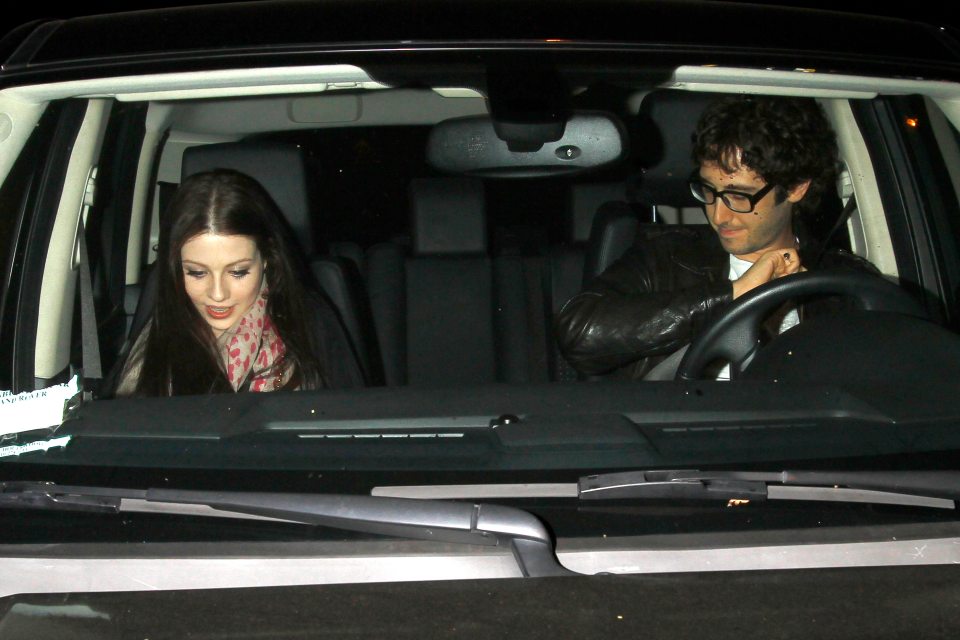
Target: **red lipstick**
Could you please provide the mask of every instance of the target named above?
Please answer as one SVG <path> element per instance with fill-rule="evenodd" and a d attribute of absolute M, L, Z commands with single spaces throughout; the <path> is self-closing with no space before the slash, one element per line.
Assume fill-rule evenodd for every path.
<path fill-rule="evenodd" d="M 216 308 L 208 305 L 205 307 L 206 311 L 209 316 L 215 319 L 224 319 L 230 316 L 232 312 L 233 308 L 232 306 L 224 308 Z"/>

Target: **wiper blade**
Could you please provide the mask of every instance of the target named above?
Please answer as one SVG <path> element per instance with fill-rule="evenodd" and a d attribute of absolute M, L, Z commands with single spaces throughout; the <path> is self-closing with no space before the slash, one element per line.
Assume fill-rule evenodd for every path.
<path fill-rule="evenodd" d="M 792 471 L 770 472 L 730 471 L 705 472 L 688 470 L 639 471 L 584 476 L 578 480 L 578 497 L 582 500 L 642 499 L 764 500 L 769 499 L 822 500 L 895 504 L 953 509 L 960 494 L 960 472 L 946 471 Z"/>
<path fill-rule="evenodd" d="M 103 512 L 138 510 L 124 508 L 127 502 L 142 501 L 172 505 L 204 505 L 219 511 L 257 516 L 310 525 L 319 525 L 354 531 L 397 537 L 489 546 L 509 546 L 524 576 L 535 577 L 575 574 L 559 564 L 550 535 L 541 521 L 526 511 L 500 505 L 348 495 L 326 495 L 283 493 L 229 492 L 158 489 L 139 490 L 58 485 L 38 482 L 0 482 L 0 507 Z"/>

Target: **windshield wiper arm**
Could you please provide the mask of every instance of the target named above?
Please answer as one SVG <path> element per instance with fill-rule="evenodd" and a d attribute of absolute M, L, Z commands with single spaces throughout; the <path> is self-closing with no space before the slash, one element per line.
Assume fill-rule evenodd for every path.
<path fill-rule="evenodd" d="M 578 483 L 578 497 L 583 500 L 638 499 L 692 499 L 757 500 L 772 499 L 827 500 L 896 504 L 955 509 L 955 500 L 960 499 L 960 472 L 946 471 L 790 471 L 774 472 L 673 470 L 641 471 L 582 476 Z"/>
<path fill-rule="evenodd" d="M 222 512 L 253 515 L 310 525 L 321 525 L 342 529 L 404 538 L 489 546 L 509 545 L 524 577 L 536 577 L 575 574 L 559 564 L 550 535 L 537 516 L 516 508 L 489 504 L 348 495 L 327 495 L 284 493 L 230 492 L 159 489 L 139 490 L 58 485 L 38 482 L 0 482 L 0 507 L 115 512 L 126 511 L 124 501 L 142 501 L 175 505 L 204 505 Z"/>

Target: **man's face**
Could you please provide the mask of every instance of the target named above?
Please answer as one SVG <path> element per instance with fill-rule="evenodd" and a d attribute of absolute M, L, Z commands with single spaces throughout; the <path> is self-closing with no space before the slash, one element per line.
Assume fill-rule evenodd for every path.
<path fill-rule="evenodd" d="M 791 222 L 793 204 L 799 201 L 805 194 L 810 182 L 804 182 L 788 192 L 786 198 L 777 204 L 777 188 L 773 189 L 757 202 L 751 213 L 738 213 L 730 210 L 720 197 L 713 204 L 703 205 L 709 222 L 716 232 L 725 251 L 747 261 L 754 262 L 765 252 L 776 249 L 794 247 L 795 243 Z M 719 164 L 707 162 L 701 165 L 699 175 L 703 182 L 717 191 L 731 190 L 750 195 L 757 193 L 768 184 L 745 164 L 732 173 L 727 173 Z"/>

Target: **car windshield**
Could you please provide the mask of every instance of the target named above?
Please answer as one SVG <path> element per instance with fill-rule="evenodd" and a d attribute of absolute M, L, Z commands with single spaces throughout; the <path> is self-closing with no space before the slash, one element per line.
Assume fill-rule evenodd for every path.
<path fill-rule="evenodd" d="M 403 525 L 318 528 L 295 508 L 236 507 L 244 514 L 285 521 L 240 520 L 212 526 L 202 514 L 135 513 L 108 519 L 101 512 L 133 501 L 233 505 L 223 492 L 481 501 L 534 514 L 557 543 L 564 568 L 582 572 L 633 572 L 637 563 L 598 556 L 605 539 L 696 547 L 710 536 L 736 544 L 871 542 L 914 527 L 954 526 L 952 475 L 960 442 L 960 205 L 960 68 L 944 41 L 927 41 L 914 56 L 858 60 L 849 53 L 785 53 L 769 43 L 714 54 L 681 42 L 508 39 L 514 47 L 472 39 L 404 48 L 394 43 L 304 45 L 298 30 L 285 42 L 186 42 L 104 42 L 95 36 L 151 20 L 128 15 L 65 21 L 51 39 L 18 39 L 0 76 L 0 259 L 4 272 L 0 338 L 0 454 L 3 543 L 275 541 L 373 545 L 386 536 L 456 542 Z M 185 232 L 194 191 L 214 180 L 245 184 L 238 208 L 265 194 L 278 211 L 279 247 L 223 217 Z M 789 484 L 855 492 L 823 502 L 814 492 L 776 501 Z M 949 509 L 878 500 L 870 492 L 899 493 L 949 505 Z M 784 169 L 801 152 L 824 171 Z M 768 137 L 760 118 L 797 127 Z M 735 105 L 738 124 L 720 120 L 716 105 Z M 88 38 L 78 54 L 68 50 L 71 33 Z M 73 487 L 61 496 L 38 482 Z M 880 21 L 892 33 L 913 23 Z M 204 191 L 206 214 L 221 203 Z M 152 490 L 218 493 L 149 495 Z M 765 149 L 777 135 L 786 152 Z"/>

